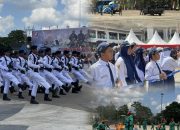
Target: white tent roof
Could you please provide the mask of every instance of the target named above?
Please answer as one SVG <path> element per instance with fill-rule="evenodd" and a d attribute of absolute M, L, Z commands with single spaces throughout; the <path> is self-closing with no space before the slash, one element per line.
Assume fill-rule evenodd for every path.
<path fill-rule="evenodd" d="M 180 44 L 180 38 L 178 33 L 176 32 L 175 32 L 173 37 L 172 38 L 169 42 L 169 44 Z"/>
<path fill-rule="evenodd" d="M 152 45 L 157 44 L 167 44 L 159 35 L 157 31 L 156 30 L 153 36 L 149 42 L 146 44 L 154 44 Z"/>
<path fill-rule="evenodd" d="M 134 42 L 134 43 L 139 44 L 145 44 L 143 42 L 139 40 L 135 34 L 132 29 L 131 29 L 129 33 L 129 34 L 125 40 L 126 42 L 127 40 L 130 44 Z"/>

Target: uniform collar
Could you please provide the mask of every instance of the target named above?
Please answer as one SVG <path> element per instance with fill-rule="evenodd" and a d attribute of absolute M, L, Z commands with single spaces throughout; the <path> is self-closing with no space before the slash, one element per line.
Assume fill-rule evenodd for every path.
<path fill-rule="evenodd" d="M 19 56 L 20 59 L 25 59 L 23 57 Z"/>
<path fill-rule="evenodd" d="M 48 55 L 45 55 L 49 58 L 52 58 Z"/>
<path fill-rule="evenodd" d="M 101 59 L 99 59 L 99 62 L 104 65 L 108 65 L 110 63 L 108 62 L 107 62 Z"/>

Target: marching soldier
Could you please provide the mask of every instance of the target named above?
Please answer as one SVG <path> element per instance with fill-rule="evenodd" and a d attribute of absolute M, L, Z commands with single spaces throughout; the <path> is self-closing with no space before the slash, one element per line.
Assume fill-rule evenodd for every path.
<path fill-rule="evenodd" d="M 16 60 L 16 65 L 15 65 L 18 70 L 18 73 L 17 71 L 19 79 L 21 82 L 22 83 L 26 85 L 27 85 L 27 86 L 29 89 L 29 95 L 31 95 L 31 91 L 34 85 L 33 84 L 30 80 L 28 76 L 27 77 L 28 73 L 27 73 L 29 69 L 28 70 L 27 61 L 25 58 L 26 53 L 22 50 L 20 50 L 19 53 L 19 55 L 17 59 Z M 20 99 L 20 94 L 19 97 Z"/>
<path fill-rule="evenodd" d="M 175 123 L 173 118 L 172 118 L 170 123 L 169 124 L 170 130 L 175 130 L 175 127 L 176 123 Z"/>
<path fill-rule="evenodd" d="M 54 68 L 52 64 L 53 62 L 52 58 L 51 57 L 51 50 L 50 48 L 46 48 L 45 53 L 46 54 L 43 59 L 44 70 L 44 74 L 47 81 L 53 85 L 54 85 L 54 88 L 52 88 L 53 90 L 53 97 L 55 98 L 59 98 L 58 94 L 57 96 L 57 92 L 61 91 L 60 92 L 61 95 L 66 95 L 63 91 L 64 88 L 65 90 L 65 86 L 63 84 L 52 72 Z"/>
<path fill-rule="evenodd" d="M 56 77 L 65 84 L 65 87 L 64 88 L 67 93 L 68 93 L 71 88 L 71 85 L 73 82 L 74 81 L 64 76 L 62 72 L 64 68 L 64 65 L 60 58 L 61 52 L 60 51 L 56 51 L 54 54 L 53 61 L 52 59 L 52 64 L 54 67 L 54 68 L 53 72 Z"/>
<path fill-rule="evenodd" d="M 46 90 L 45 91 L 44 100 L 47 101 L 53 101 L 48 97 L 49 93 L 49 90 L 51 87 L 49 83 L 39 74 L 39 69 L 44 66 L 38 65 L 37 47 L 38 46 L 32 46 L 31 49 L 31 53 L 28 57 L 28 66 L 30 69 L 29 71 L 30 79 L 33 81 L 34 87 L 32 88 L 31 99 L 30 103 L 33 104 L 38 104 L 38 103 L 35 99 L 37 92 L 38 85 L 40 85 L 44 87 L 45 87 Z"/>
<path fill-rule="evenodd" d="M 69 74 L 70 71 L 71 73 L 72 67 L 69 63 L 70 57 L 69 51 L 65 50 L 63 53 L 63 57 L 62 55 L 61 60 L 63 64 L 63 68 L 62 73 L 67 79 L 71 80 L 73 86 L 74 85 L 73 89 L 72 87 L 72 93 L 79 93 L 77 92 L 81 90 L 81 85 L 80 87 L 78 83 L 80 82 L 76 81 L 76 83 Z"/>
<path fill-rule="evenodd" d="M 132 116 L 131 112 L 127 112 L 129 113 L 126 115 L 128 115 L 125 121 L 125 130 L 133 130 L 134 124 L 133 125 L 134 120 L 133 119 L 133 114 Z"/>
<path fill-rule="evenodd" d="M 12 99 L 8 98 L 8 96 L 7 95 L 9 90 L 10 84 L 11 82 L 17 86 L 20 87 L 18 88 L 22 90 L 26 89 L 24 87 L 12 73 L 13 67 L 13 62 L 11 58 L 9 57 L 10 55 L 10 51 L 12 50 L 6 49 L 5 51 L 4 49 L 5 55 L 1 57 L 0 61 L 1 67 L 0 66 L 1 70 L 0 70 L 4 80 L 4 85 L 3 96 L 3 100 L 5 101 L 9 101 Z M 19 96 L 21 94 L 23 94 L 19 92 Z"/>
<path fill-rule="evenodd" d="M 87 84 L 89 84 L 88 78 L 87 80 L 81 73 L 80 74 L 78 62 L 77 53 L 78 52 L 74 51 L 72 53 L 72 57 L 70 59 L 69 63 L 72 68 L 72 70 L 71 71 L 74 76 L 76 80 L 76 82 L 80 81 L 80 80 Z"/>

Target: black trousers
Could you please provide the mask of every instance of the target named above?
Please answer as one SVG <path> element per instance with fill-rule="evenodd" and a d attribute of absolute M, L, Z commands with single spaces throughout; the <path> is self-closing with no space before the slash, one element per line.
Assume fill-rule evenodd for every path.
<path fill-rule="evenodd" d="M 175 88 L 175 81 L 174 76 L 169 76 L 171 77 L 167 77 L 167 78 L 164 82 L 164 86 L 165 84 L 166 89 L 170 90 L 174 90 Z M 173 72 L 171 71 L 163 70 L 167 75 L 171 74 Z"/>
<path fill-rule="evenodd" d="M 129 85 L 136 84 L 136 80 L 134 79 L 132 79 L 126 78 L 126 82 L 128 86 Z"/>

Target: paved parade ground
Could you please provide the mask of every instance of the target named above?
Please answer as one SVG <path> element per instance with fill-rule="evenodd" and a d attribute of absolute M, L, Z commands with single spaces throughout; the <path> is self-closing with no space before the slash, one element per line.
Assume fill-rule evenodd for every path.
<path fill-rule="evenodd" d="M 67 96 L 63 96 L 62 95 L 60 99 L 55 99 L 54 98 L 52 102 L 45 102 L 41 99 L 43 99 L 43 94 L 38 94 L 38 98 L 36 99 L 41 103 L 38 105 L 31 105 L 29 102 L 30 97 L 24 95 L 26 99 L 24 100 L 18 100 L 16 96 L 14 94 L 12 98 L 13 100 L 10 102 L 6 102 L 2 101 L 2 95 L 0 94 L 1 99 L 0 100 L 0 130 L 54 130 L 91 130 L 91 125 L 89 125 L 89 119 L 90 111 L 91 111 L 88 107 L 88 102 L 91 98 L 90 99 L 91 94 L 86 90 L 89 88 L 85 88 L 86 91 L 84 91 L 78 94 L 73 94 L 69 93 Z"/>

